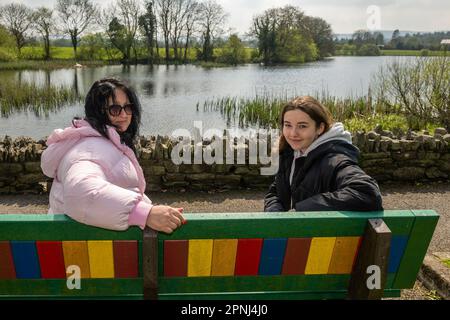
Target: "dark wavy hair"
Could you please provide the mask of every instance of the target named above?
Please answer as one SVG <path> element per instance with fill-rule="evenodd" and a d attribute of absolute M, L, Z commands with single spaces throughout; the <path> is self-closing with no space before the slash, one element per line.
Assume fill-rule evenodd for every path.
<path fill-rule="evenodd" d="M 299 110 L 304 112 L 310 116 L 312 120 L 314 120 L 317 129 L 321 123 L 324 123 L 324 131 L 322 135 L 328 131 L 333 124 L 333 119 L 331 114 L 327 108 L 322 105 L 319 101 L 310 96 L 302 96 L 294 99 L 288 102 L 283 108 L 280 118 L 280 127 L 282 132 L 284 124 L 284 118 L 285 114 L 289 111 L 295 110 Z M 279 142 L 279 152 L 281 153 L 290 147 L 282 133 Z"/>
<path fill-rule="evenodd" d="M 85 120 L 103 136 L 109 139 L 106 126 L 113 126 L 109 119 L 106 108 L 107 108 L 110 96 L 115 104 L 116 102 L 116 97 L 115 90 L 120 89 L 124 91 L 133 107 L 132 118 L 130 125 L 126 131 L 119 134 L 121 138 L 121 142 L 124 143 L 136 153 L 134 144 L 138 136 L 141 120 L 142 109 L 138 98 L 133 88 L 132 88 L 124 82 L 115 78 L 104 78 L 95 82 L 91 87 L 85 99 Z"/>

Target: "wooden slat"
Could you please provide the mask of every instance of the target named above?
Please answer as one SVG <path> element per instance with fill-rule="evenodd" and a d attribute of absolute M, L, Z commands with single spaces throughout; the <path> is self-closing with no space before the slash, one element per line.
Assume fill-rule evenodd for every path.
<path fill-rule="evenodd" d="M 81 279 L 86 279 L 90 278 L 90 270 L 88 248 L 86 241 L 64 241 L 62 244 L 64 256 L 64 261 L 66 272 L 68 267 L 73 265 L 80 267 Z"/>
<path fill-rule="evenodd" d="M 158 232 L 146 226 L 143 233 L 143 249 L 142 253 L 143 257 L 143 296 L 145 300 L 155 300 L 159 297 L 157 296 L 159 283 L 158 278 L 158 259 L 159 255 L 158 238 Z"/>
<path fill-rule="evenodd" d="M 113 243 L 114 270 L 114 274 L 116 278 L 138 278 L 138 245 L 137 241 L 115 240 Z"/>
<path fill-rule="evenodd" d="M 188 240 L 173 240 L 175 241 L 166 240 L 164 243 L 164 276 L 169 277 L 187 277 L 188 259 L 188 252 L 189 244 Z"/>
<path fill-rule="evenodd" d="M 19 297 L 23 298 L 43 297 L 49 299 L 78 298 L 118 298 L 125 299 L 129 297 L 133 299 L 143 299 L 142 293 L 143 279 L 84 279 L 80 290 L 67 290 L 66 281 L 62 279 L 54 280 L 50 279 L 18 280 L 0 280 L 0 299 Z M 164 289 L 168 286 L 180 289 L 178 294 L 170 293 L 160 293 L 158 298 L 162 300 L 169 299 L 210 299 L 267 299 L 306 299 L 308 294 L 317 299 L 322 299 L 330 297 L 342 300 L 346 295 L 345 284 L 349 280 L 346 274 L 347 281 L 337 280 L 336 279 L 327 282 L 332 283 L 341 283 L 342 288 L 335 291 L 323 290 L 314 290 L 319 286 L 324 288 L 327 283 L 320 284 L 317 279 L 316 283 L 312 285 L 312 290 L 299 289 L 291 290 L 264 291 L 265 283 L 259 283 L 259 277 L 238 277 L 242 282 L 246 282 L 247 293 L 238 294 L 234 291 L 214 290 L 203 290 L 203 295 L 196 292 L 190 294 L 182 293 L 189 291 L 183 290 L 182 278 L 171 278 L 170 281 L 164 279 Z M 221 277 L 208 277 L 204 283 L 203 278 L 188 278 L 189 283 L 188 287 L 200 287 L 201 290 L 212 286 L 215 289 L 225 287 L 229 281 L 221 281 Z M 287 283 L 302 283 L 303 278 L 291 278 Z M 398 295 L 399 291 L 386 290 L 386 296 L 392 296 L 395 291 Z M 273 278 L 269 276 L 266 283 L 273 283 Z M 252 287 L 261 289 L 259 293 L 255 293 Z M 336 298 L 333 293 L 340 293 Z M 285 286 L 285 282 L 280 285 Z"/>
<path fill-rule="evenodd" d="M 401 260 L 405 251 L 408 240 L 408 236 L 393 236 L 391 241 L 391 245 L 388 263 L 388 273 L 396 273 L 398 269 Z"/>
<path fill-rule="evenodd" d="M 66 274 L 64 262 L 64 256 L 62 248 L 62 243 L 58 241 L 37 241 L 36 245 L 39 258 L 41 273 L 41 277 L 45 279 L 66 279 Z"/>
<path fill-rule="evenodd" d="M 190 222 L 170 235 L 160 235 L 159 240 L 214 239 L 251 238 L 284 238 L 297 237 L 301 238 L 318 237 L 361 236 L 364 231 L 366 221 L 370 218 L 382 218 L 395 235 L 408 235 L 415 218 L 411 211 L 391 210 L 380 212 L 322 212 L 274 213 L 270 215 L 263 213 L 236 213 L 184 214 Z M 34 215 L 30 214 L 22 215 L 0 215 L 0 240 L 41 240 L 45 241 L 76 240 L 136 240 L 141 241 L 142 231 L 137 227 L 133 227 L 126 231 L 112 231 L 85 225 L 72 220 L 64 215 Z"/>
<path fill-rule="evenodd" d="M 353 265 L 356 258 L 356 253 L 361 237 L 338 237 L 335 244 L 332 257 L 328 271 L 328 274 L 351 274 Z"/>
<path fill-rule="evenodd" d="M 381 299 L 384 290 L 386 286 L 386 280 L 388 276 L 387 271 L 387 266 L 392 235 L 387 225 L 381 219 L 371 220 L 368 221 L 366 231 L 363 237 L 356 263 L 352 274 L 348 292 L 348 299 L 367 299 L 372 300 Z M 373 274 L 367 272 L 369 266 L 375 266 L 379 267 L 379 288 L 369 288 L 367 281 Z"/>
<path fill-rule="evenodd" d="M 260 258 L 263 239 L 239 239 L 238 244 L 236 257 L 235 274 L 237 276 L 254 275 L 258 275 L 259 268 Z"/>
<path fill-rule="evenodd" d="M 211 276 L 232 276 L 234 275 L 237 250 L 238 240 L 236 239 L 215 239 L 213 246 L 213 251 L 211 272 Z"/>
<path fill-rule="evenodd" d="M 9 241 L 0 241 L 0 279 L 15 279 L 16 277 L 15 269 L 14 264 L 13 258 Z"/>
<path fill-rule="evenodd" d="M 202 240 L 189 240 L 188 259 L 188 277 L 195 277 L 210 276 L 211 274 L 212 255 L 213 243 L 213 239 L 206 239 Z"/>
<path fill-rule="evenodd" d="M 159 293 L 182 293 L 235 292 L 256 292 L 261 291 L 265 292 L 276 291 L 308 291 L 315 292 L 332 291 L 347 290 L 350 279 L 350 275 L 297 275 L 285 276 L 280 275 L 276 276 L 246 276 L 224 277 L 197 277 L 175 278 L 160 278 L 159 289 Z M 395 274 L 388 274 L 388 280 L 395 278 Z"/>
<path fill-rule="evenodd" d="M 283 264 L 282 273 L 284 275 L 300 275 L 304 274 L 305 269 L 309 253 L 312 238 L 289 238 L 287 242 L 286 252 Z"/>
<path fill-rule="evenodd" d="M 56 215 L 40 214 L 23 214 L 21 215 L 11 214 L 0 215 L 0 240 L 28 240 L 32 239 L 38 241 L 62 241 L 109 240 L 141 240 L 142 236 L 142 230 L 138 227 L 132 227 L 125 231 L 113 231 L 82 224 L 69 218 L 68 216 L 60 214 Z"/>
<path fill-rule="evenodd" d="M 309 292 L 301 291 L 297 292 L 287 291 L 279 291 L 275 292 L 256 292 L 234 293 L 225 293 L 221 292 L 200 294 L 196 293 L 192 294 L 161 294 L 159 298 L 161 300 L 192 300 L 196 299 L 207 300 L 262 300 L 322 300 L 326 299 L 339 300 L 345 299 L 347 293 L 346 291 L 332 292 Z M 401 297 L 401 290 L 385 290 L 384 297 L 388 298 Z"/>
<path fill-rule="evenodd" d="M 412 212 L 415 216 L 415 221 L 411 231 L 407 245 L 398 269 L 396 278 L 393 287 L 397 289 L 404 288 L 412 288 L 414 284 L 431 240 L 435 229 L 439 219 L 439 215 L 433 210 L 412 210 Z"/>
<path fill-rule="evenodd" d="M 397 211 L 393 210 L 378 212 L 316 212 L 312 213 L 306 212 L 273 213 L 269 215 L 262 213 L 240 213 L 184 214 L 190 222 L 170 235 L 164 234 L 159 235 L 159 240 L 213 239 L 254 238 L 298 238 L 362 236 L 368 218 L 382 218 L 395 235 L 408 235 L 415 216 L 409 211 Z"/>
<path fill-rule="evenodd" d="M 88 252 L 89 256 L 90 272 L 91 278 L 114 278 L 114 265 L 113 252 L 112 241 L 88 241 Z"/>
<path fill-rule="evenodd" d="M 287 239 L 264 239 L 261 255 L 259 269 L 259 275 L 277 275 L 281 274 L 282 265 L 284 258 L 286 247 Z"/>
<path fill-rule="evenodd" d="M 312 239 L 307 262 L 305 270 L 305 274 L 327 274 L 332 256 L 334 248 L 336 237 L 322 237 L 320 238 L 314 238 Z"/>
<path fill-rule="evenodd" d="M 14 262 L 17 279 L 37 279 L 41 277 L 39 262 L 36 247 L 35 241 L 11 241 L 11 246 Z"/>
<path fill-rule="evenodd" d="M 15 297 L 21 298 L 27 296 L 47 296 L 48 298 L 57 297 L 64 297 L 68 298 L 73 297 L 96 298 L 120 296 L 122 295 L 137 294 L 142 298 L 143 279 L 138 278 L 136 279 L 81 279 L 81 288 L 71 290 L 67 288 L 66 279 L 53 279 L 13 280 L 0 280 L 0 299 L 7 297 Z"/>

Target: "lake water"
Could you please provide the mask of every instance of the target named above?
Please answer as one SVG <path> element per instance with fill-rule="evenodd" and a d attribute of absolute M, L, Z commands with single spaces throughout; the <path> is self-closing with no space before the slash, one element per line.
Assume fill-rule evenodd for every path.
<path fill-rule="evenodd" d="M 266 67 L 258 65 L 249 65 L 234 67 L 208 69 L 192 65 L 180 66 L 156 66 L 152 67 L 143 65 L 127 67 L 119 66 L 105 66 L 96 68 L 66 69 L 51 71 L 26 71 L 0 72 L 0 78 L 12 78 L 35 83 L 44 86 L 49 83 L 77 88 L 83 97 L 94 81 L 106 76 L 117 76 L 130 82 L 136 89 L 141 101 L 143 112 L 141 134 L 148 135 L 170 135 L 174 130 L 182 128 L 190 130 L 194 127 L 194 121 L 202 121 L 204 130 L 210 128 L 224 129 L 230 127 L 218 112 L 203 112 L 203 103 L 207 100 L 225 97 L 250 97 L 267 93 L 274 95 L 286 95 L 290 96 L 319 93 L 325 90 L 330 94 L 341 97 L 366 95 L 372 75 L 382 66 L 394 61 L 397 57 L 335 57 L 322 61 L 293 66 L 280 66 Z M 23 135 L 38 139 L 45 137 L 54 129 L 67 127 L 74 116 L 83 116 L 83 103 L 64 106 L 45 115 L 38 115 L 33 112 L 17 111 L 7 117 L 0 118 L 0 136 L 7 134 L 14 137 Z M 404 57 L 401 59 L 413 59 L 413 57 Z M 198 112 L 196 105 L 200 104 Z"/>

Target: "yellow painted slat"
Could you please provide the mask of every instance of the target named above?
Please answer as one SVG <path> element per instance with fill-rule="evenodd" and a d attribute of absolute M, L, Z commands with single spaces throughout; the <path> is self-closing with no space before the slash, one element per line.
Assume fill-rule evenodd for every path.
<path fill-rule="evenodd" d="M 113 245 L 112 241 L 88 241 L 88 247 L 90 266 L 91 278 L 114 278 L 114 270 L 113 249 Z"/>
<path fill-rule="evenodd" d="M 234 275 L 236 255 L 237 250 L 238 240 L 236 239 L 215 239 L 213 246 L 212 263 L 211 272 L 211 276 L 232 276 Z"/>
<path fill-rule="evenodd" d="M 327 274 L 333 251 L 335 243 L 336 237 L 322 237 L 318 238 L 314 238 L 312 239 L 308 258 L 305 271 L 305 274 Z"/>
<path fill-rule="evenodd" d="M 90 278 L 90 266 L 89 259 L 87 241 L 63 241 L 62 244 L 63 252 L 64 256 L 64 260 L 66 271 L 69 266 L 77 266 L 80 268 L 81 278 Z"/>
<path fill-rule="evenodd" d="M 188 277 L 207 276 L 211 275 L 212 254 L 213 244 L 213 239 L 208 239 L 206 240 L 189 240 L 188 261 Z"/>
<path fill-rule="evenodd" d="M 350 274 L 352 270 L 353 263 L 360 237 L 337 237 L 336 240 L 333 253 L 328 272 L 328 274 Z"/>

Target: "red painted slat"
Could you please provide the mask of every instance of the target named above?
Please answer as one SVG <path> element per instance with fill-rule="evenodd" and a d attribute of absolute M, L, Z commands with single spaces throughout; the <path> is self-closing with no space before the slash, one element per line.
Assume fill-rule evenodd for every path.
<path fill-rule="evenodd" d="M 113 241 L 114 268 L 115 278 L 138 278 L 138 245 L 137 241 Z"/>
<path fill-rule="evenodd" d="M 15 279 L 16 277 L 14 262 L 9 241 L 0 241 L 0 279 Z"/>
<path fill-rule="evenodd" d="M 165 240 L 164 243 L 164 276 L 169 277 L 186 277 L 187 275 L 188 250 L 189 246 L 188 240 Z"/>
<path fill-rule="evenodd" d="M 62 243 L 57 241 L 37 241 L 36 244 L 39 260 L 41 272 L 41 277 L 45 279 L 61 279 L 66 278 L 63 250 L 62 249 Z"/>
<path fill-rule="evenodd" d="M 238 242 L 235 271 L 235 275 L 258 275 L 259 266 L 260 260 L 261 250 L 263 242 L 263 239 L 239 239 Z"/>
<path fill-rule="evenodd" d="M 282 275 L 299 275 L 304 274 L 309 252 L 311 242 L 312 238 L 289 238 L 287 244 L 285 256 L 282 269 Z"/>

